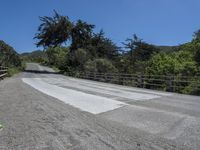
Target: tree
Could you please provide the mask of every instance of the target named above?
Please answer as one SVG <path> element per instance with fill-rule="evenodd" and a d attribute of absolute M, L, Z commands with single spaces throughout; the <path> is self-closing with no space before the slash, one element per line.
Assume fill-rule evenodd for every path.
<path fill-rule="evenodd" d="M 195 59 L 200 66 L 200 50 L 199 48 L 196 52 Z"/>
<path fill-rule="evenodd" d="M 193 57 L 193 54 L 189 51 L 181 50 L 181 51 L 169 53 L 160 53 L 153 56 L 149 61 L 146 68 L 146 73 L 150 75 L 168 75 L 170 74 L 175 75 L 190 76 L 194 76 L 198 71 L 198 67 Z"/>
<path fill-rule="evenodd" d="M 65 47 L 54 47 L 56 48 L 51 47 L 47 49 L 46 52 L 48 60 L 49 65 L 51 65 L 55 66 L 59 68 L 62 68 L 65 63 L 66 58 L 68 53 L 69 53 L 69 49 Z"/>
<path fill-rule="evenodd" d="M 77 51 L 71 52 L 69 53 L 67 63 L 68 61 L 67 65 L 73 68 L 78 71 L 83 71 L 83 67 L 87 60 L 88 60 L 88 56 L 86 50 L 84 49 L 78 48 L 80 49 L 75 50 Z"/>
<path fill-rule="evenodd" d="M 39 46 L 43 46 L 45 48 L 50 47 L 54 47 L 59 46 L 63 43 L 67 41 L 70 37 L 71 32 L 72 24 L 69 19 L 68 17 L 59 15 L 55 10 L 54 13 L 55 13 L 53 17 L 49 17 L 45 16 L 44 17 L 40 17 L 41 22 L 42 22 L 38 29 L 38 32 L 40 32 L 36 34 L 34 38 L 39 40 L 36 44 L 39 48 Z"/>
<path fill-rule="evenodd" d="M 155 46 L 142 41 L 142 39 L 138 38 L 136 34 L 134 34 L 132 39 L 128 39 L 127 38 L 126 43 L 122 43 L 126 46 L 124 47 L 129 50 L 129 54 L 131 59 L 133 60 L 130 60 L 134 62 L 139 61 L 146 61 L 150 59 L 152 55 L 159 52 L 159 49 L 155 47 Z"/>
<path fill-rule="evenodd" d="M 193 34 L 194 38 L 195 39 L 200 40 L 200 29 L 198 30 L 195 32 L 194 31 L 194 36 Z"/>
<path fill-rule="evenodd" d="M 99 33 L 93 35 L 92 39 L 91 40 L 91 47 L 89 47 L 90 51 L 95 54 L 94 56 L 96 57 L 110 59 L 114 60 L 119 54 L 118 53 L 119 47 L 116 46 L 110 39 L 105 37 L 105 34 L 102 29 Z"/>
<path fill-rule="evenodd" d="M 73 27 L 71 31 L 72 44 L 71 45 L 71 50 L 76 50 L 80 48 L 86 48 L 86 47 L 90 42 L 91 37 L 92 39 L 93 30 L 95 26 L 87 23 L 88 22 L 81 21 L 83 20 L 78 20 L 74 26 L 73 24 Z"/>
<path fill-rule="evenodd" d="M 125 43 L 122 43 L 125 45 L 126 53 L 127 54 L 124 54 L 122 59 L 120 60 L 126 63 L 126 66 L 121 66 L 124 67 L 119 69 L 123 71 L 128 71 L 128 73 L 136 73 L 138 72 L 142 73 L 145 71 L 146 61 L 147 61 L 155 54 L 159 52 L 159 49 L 157 48 L 153 45 L 147 43 L 142 40 L 143 39 L 138 38 L 136 34 L 134 34 L 132 38 L 127 39 Z"/>
<path fill-rule="evenodd" d="M 130 38 L 126 39 L 126 42 L 128 43 L 122 43 L 125 45 L 125 49 L 126 48 L 133 51 L 134 49 L 135 51 L 136 46 L 140 44 L 141 42 L 142 44 L 142 39 L 141 39 L 135 34 L 134 33 L 133 38 Z"/>

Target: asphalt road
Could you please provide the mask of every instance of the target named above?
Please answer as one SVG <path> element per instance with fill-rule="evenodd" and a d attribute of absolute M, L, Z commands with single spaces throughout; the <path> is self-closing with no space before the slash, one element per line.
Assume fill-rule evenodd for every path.
<path fill-rule="evenodd" d="M 200 150 L 200 97 L 183 95 L 142 89 L 109 84 L 86 80 L 72 78 L 57 74 L 52 69 L 31 63 L 27 65 L 27 72 L 22 73 L 11 78 L 8 78 L 0 82 L 0 123 L 4 126 L 0 133 L 0 150 L 83 150 L 136 150 L 134 149 L 143 150 L 156 149 L 160 150 L 165 149 L 185 149 Z"/>

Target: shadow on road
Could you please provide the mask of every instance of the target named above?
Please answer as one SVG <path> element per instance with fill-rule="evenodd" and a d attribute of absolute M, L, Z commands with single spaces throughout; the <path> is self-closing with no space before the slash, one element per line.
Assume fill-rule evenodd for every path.
<path fill-rule="evenodd" d="M 24 72 L 30 73 L 43 74 L 60 74 L 60 72 L 53 72 L 45 71 L 31 70 L 24 70 Z"/>

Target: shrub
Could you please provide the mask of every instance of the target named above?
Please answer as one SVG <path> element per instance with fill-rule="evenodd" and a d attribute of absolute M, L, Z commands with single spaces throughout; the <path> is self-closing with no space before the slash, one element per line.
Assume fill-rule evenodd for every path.
<path fill-rule="evenodd" d="M 91 72 L 106 73 L 112 73 L 117 72 L 117 70 L 113 64 L 111 63 L 112 62 L 106 59 L 96 59 L 92 61 L 90 60 L 86 63 L 84 67 L 85 69 L 85 71 Z"/>

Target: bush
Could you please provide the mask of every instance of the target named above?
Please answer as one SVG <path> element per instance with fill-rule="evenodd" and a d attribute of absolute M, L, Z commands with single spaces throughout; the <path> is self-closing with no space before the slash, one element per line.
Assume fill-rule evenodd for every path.
<path fill-rule="evenodd" d="M 82 70 L 85 63 L 87 62 L 88 58 L 86 50 L 82 49 L 79 49 L 75 51 L 74 54 L 74 62 L 75 60 L 77 64 L 80 68 Z"/>
<path fill-rule="evenodd" d="M 168 53 L 160 53 L 156 55 L 154 55 L 148 63 L 146 69 L 146 73 L 152 75 L 170 75 L 168 74 L 177 75 L 185 75 L 189 76 L 190 75 L 196 75 L 194 74 L 198 73 L 198 66 L 196 62 L 194 61 L 193 57 L 194 57 L 192 53 L 189 51 L 178 51 L 180 52 L 175 52 L 167 54 Z"/>
<path fill-rule="evenodd" d="M 69 52 L 69 49 L 64 47 L 57 47 L 53 48 L 55 47 L 51 47 L 47 49 L 46 52 L 48 60 L 48 64 L 52 66 L 60 67 L 61 66 L 65 63 L 66 57 L 66 56 Z"/>
<path fill-rule="evenodd" d="M 21 60 L 19 56 L 14 49 L 3 41 L 0 40 L 0 65 L 1 65 L 9 67 L 19 67 L 23 64 L 21 64 Z"/>
<path fill-rule="evenodd" d="M 84 67 L 85 69 L 85 71 L 90 72 L 105 73 L 113 73 L 117 72 L 117 68 L 116 70 L 115 66 L 111 63 L 112 62 L 106 59 L 96 59 L 92 61 L 90 60 L 86 63 Z"/>

